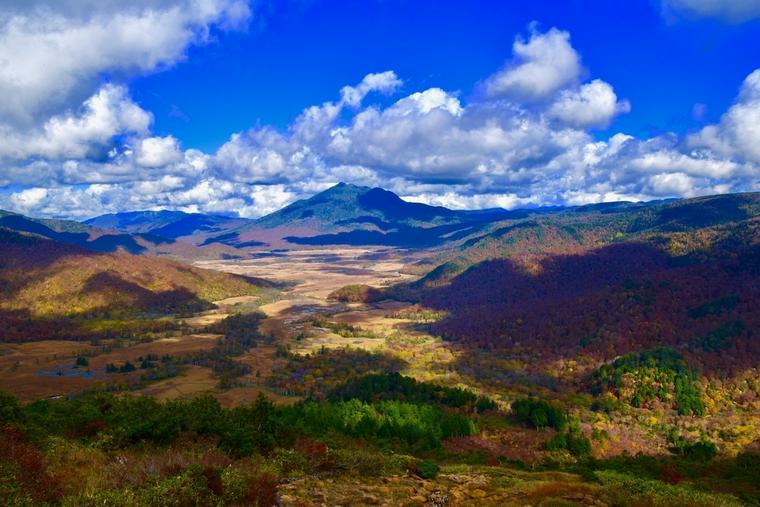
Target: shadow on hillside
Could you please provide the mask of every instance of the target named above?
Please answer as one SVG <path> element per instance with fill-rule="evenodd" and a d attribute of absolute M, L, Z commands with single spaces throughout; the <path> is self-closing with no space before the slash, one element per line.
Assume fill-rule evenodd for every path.
<path fill-rule="evenodd" d="M 33 272 L 38 272 L 44 270 L 57 261 L 70 256 L 98 256 L 104 253 L 88 250 L 74 245 L 57 242 L 0 228 L 0 290 L 4 290 L 1 284 L 6 283 L 5 290 L 8 297 L 12 296 L 12 292 L 24 286 L 26 282 L 26 277 L 17 275 Z"/>
<path fill-rule="evenodd" d="M 162 319 L 149 319 L 127 318 L 123 315 L 112 315 L 108 313 L 92 313 L 64 316 L 51 316 L 41 317 L 32 315 L 28 310 L 8 310 L 0 309 L 0 343 L 22 343 L 47 340 L 94 341 L 112 339 L 132 339 L 145 335 L 178 330 L 179 326 L 174 321 Z"/>
<path fill-rule="evenodd" d="M 196 294 L 185 288 L 177 288 L 161 291 L 152 291 L 133 282 L 121 278 L 118 274 L 111 272 L 102 272 L 91 276 L 86 282 L 81 292 L 82 298 L 101 299 L 107 303 L 89 313 L 97 314 L 112 308 L 117 308 L 132 313 L 152 313 L 159 314 L 194 313 L 213 308 L 212 304 L 200 299 Z"/>
<path fill-rule="evenodd" d="M 102 254 L 71 245 L 54 242 L 5 230 L 0 230 L 0 253 L 3 257 L 0 266 L 0 293 L 4 299 L 10 301 L 39 273 L 44 273 L 51 265 L 65 258 L 82 256 L 95 257 Z M 199 299 L 196 295 L 184 288 L 178 288 L 157 292 L 151 291 L 135 283 L 127 281 L 112 272 L 102 272 L 94 275 L 86 281 L 81 294 L 83 301 L 78 301 L 80 305 L 88 300 L 106 302 L 105 306 L 119 305 L 122 313 L 128 309 L 139 312 L 175 313 L 179 311 L 199 311 L 208 308 L 209 304 Z M 100 312 L 102 308 L 98 307 L 93 312 Z"/>
<path fill-rule="evenodd" d="M 628 232 L 633 233 L 655 228 L 661 231 L 685 231 L 745 220 L 751 216 L 745 206 L 753 202 L 752 198 L 740 194 L 736 195 L 713 196 L 689 202 L 678 202 L 657 208 L 655 212 L 649 213 L 645 208 L 641 214 L 641 216 L 630 225 Z"/>
<path fill-rule="evenodd" d="M 306 245 L 370 245 L 411 248 L 421 248 L 438 246 L 451 241 L 455 241 L 476 233 L 484 229 L 490 223 L 485 221 L 474 221 L 426 228 L 401 225 L 394 226 L 394 230 L 386 232 L 367 230 L 357 230 L 306 237 L 289 236 L 283 239 L 291 243 Z"/>
<path fill-rule="evenodd" d="M 147 248 L 136 241 L 136 236 L 155 245 L 174 243 L 174 240 L 151 234 L 143 234 L 133 235 L 120 233 L 110 234 L 104 234 L 91 240 L 89 233 L 85 232 L 63 231 L 57 231 L 39 222 L 17 215 L 0 216 L 0 228 L 6 228 L 17 232 L 33 234 L 62 243 L 82 247 L 92 251 L 101 252 L 114 252 L 121 250 L 137 255 L 145 252 Z"/>
<path fill-rule="evenodd" d="M 760 329 L 760 316 L 756 310 L 760 297 L 760 247 L 748 247 L 738 251 L 735 244 L 717 245 L 712 253 L 673 258 L 651 244 L 625 243 L 605 247 L 582 255 L 552 256 L 543 260 L 535 274 L 507 259 L 486 261 L 474 266 L 454 278 L 450 284 L 427 291 L 423 301 L 424 306 L 449 312 L 449 317 L 434 326 L 433 331 L 464 346 L 492 349 L 518 348 L 528 350 L 535 361 L 548 363 L 560 358 L 573 358 L 581 354 L 600 360 L 608 360 L 627 352 L 665 345 L 683 351 L 693 364 L 707 370 L 729 370 L 754 364 L 760 356 L 760 343 L 750 337 Z M 731 305 L 721 305 L 726 297 L 736 302 Z"/>

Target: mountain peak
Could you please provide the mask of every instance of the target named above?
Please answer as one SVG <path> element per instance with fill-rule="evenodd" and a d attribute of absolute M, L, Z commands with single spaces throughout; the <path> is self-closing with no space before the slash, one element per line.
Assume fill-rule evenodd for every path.
<path fill-rule="evenodd" d="M 417 203 L 407 202 L 391 191 L 377 187 L 373 188 L 341 182 L 309 198 L 297 201 L 279 211 L 256 220 L 256 226 L 268 229 L 280 227 L 301 227 L 323 232 L 337 231 L 355 227 L 388 230 L 404 226 L 427 227 L 463 221 L 467 219 L 463 213 L 450 210 L 446 208 Z"/>
<path fill-rule="evenodd" d="M 365 192 L 371 189 L 369 187 L 361 186 L 343 182 L 340 182 L 333 186 L 325 190 L 314 195 L 312 198 L 327 195 L 331 196 L 344 195 L 352 195 L 361 192 Z"/>

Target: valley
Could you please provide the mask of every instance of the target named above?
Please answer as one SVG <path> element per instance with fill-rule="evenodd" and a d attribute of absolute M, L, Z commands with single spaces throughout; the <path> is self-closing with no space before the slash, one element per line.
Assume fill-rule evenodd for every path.
<path fill-rule="evenodd" d="M 752 194 L 658 203 L 478 214 L 476 219 L 440 208 L 394 207 L 397 199 L 382 192 L 341 185 L 255 223 L 177 214 L 130 214 L 128 225 L 150 235 L 152 219 L 158 228 L 184 235 L 199 222 L 229 243 L 220 251 L 207 230 L 173 238 L 185 255 L 170 259 L 143 253 L 95 252 L 54 235 L 57 225 L 35 231 L 34 220 L 6 220 L 0 245 L 9 260 L 0 266 L 1 311 L 0 372 L 0 413 L 29 436 L 0 436 L 47 453 L 50 474 L 57 474 L 81 452 L 102 463 L 107 471 L 87 493 L 70 481 L 61 483 L 69 497 L 82 499 L 114 494 L 123 503 L 136 494 L 151 494 L 170 480 L 234 480 L 225 473 L 244 474 L 252 488 L 243 497 L 268 505 L 275 497 L 283 505 L 361 504 L 448 505 L 571 504 L 624 506 L 631 495 L 642 504 L 737 505 L 757 499 L 760 489 L 753 481 L 760 445 L 757 322 L 760 195 Z M 114 482 L 118 460 L 132 460 L 139 469 L 156 460 L 168 471 L 144 471 L 146 479 L 127 487 Z M 403 229 L 405 237 L 439 238 L 449 225 L 460 231 L 425 246 L 390 246 L 374 236 Z M 334 245 L 289 243 L 287 234 L 298 229 Z M 368 205 L 378 216 L 350 221 L 351 209 Z M 65 442 L 69 449 L 54 457 L 50 442 Z M 350 499 L 354 490 L 361 491 L 362 501 Z M 259 244 L 276 237 L 278 247 Z M 179 462 L 181 475 L 167 470 Z"/>

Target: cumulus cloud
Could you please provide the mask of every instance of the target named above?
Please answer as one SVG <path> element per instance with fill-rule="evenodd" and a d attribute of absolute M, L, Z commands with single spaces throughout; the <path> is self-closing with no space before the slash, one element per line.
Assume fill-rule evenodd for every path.
<path fill-rule="evenodd" d="M 579 55 L 570 45 L 570 33 L 553 28 L 545 33 L 533 32 L 527 42 L 518 36 L 513 45 L 514 58 L 502 69 L 488 78 L 485 83 L 488 96 L 500 96 L 504 95 L 522 100 L 540 100 L 546 98 L 558 90 L 577 81 L 580 75 L 581 67 Z"/>
<path fill-rule="evenodd" d="M 235 26 L 243 22 L 250 14 L 246 3 L 239 0 L 187 0 L 176 2 L 130 2 L 65 0 L 3 3 L 0 7 L 0 97 L 0 116 L 15 125 L 29 126 L 47 115 L 59 113 L 93 93 L 102 73 L 131 73 L 148 71 L 172 64 L 182 57 L 188 44 L 203 42 L 209 38 L 210 29 L 215 25 Z"/>
<path fill-rule="evenodd" d="M 548 111 L 549 116 L 553 117 L 569 125 L 582 128 L 589 127 L 606 127 L 616 114 L 629 112 L 631 107 L 627 100 L 618 102 L 617 97 L 611 85 L 603 81 L 596 79 L 590 83 L 582 85 L 578 90 L 564 90 L 559 97 L 550 107 Z"/>
<path fill-rule="evenodd" d="M 530 198 L 520 198 L 515 193 L 505 194 L 477 194 L 471 195 L 450 190 L 440 193 L 422 193 L 407 195 L 401 194 L 403 198 L 411 202 L 418 202 L 431 205 L 442 206 L 452 209 L 458 209 L 462 210 L 471 209 L 485 209 L 496 208 L 513 209 L 522 205 L 535 204 Z M 466 188 L 461 190 L 466 192 Z"/>
<path fill-rule="evenodd" d="M 112 85 L 105 85 L 94 95 L 85 101 L 80 113 L 55 116 L 47 120 L 41 128 L 22 129 L 0 124 L 0 131 L 3 135 L 0 141 L 0 158 L 22 159 L 27 157 L 40 156 L 50 159 L 76 159 L 96 155 L 110 144 L 111 140 L 118 134 L 146 134 L 152 119 L 151 115 L 142 109 L 128 97 L 125 88 Z"/>
<path fill-rule="evenodd" d="M 690 145 L 694 147 L 704 147 L 725 157 L 760 163 L 760 68 L 751 73 L 745 80 L 742 86 L 738 97 L 735 102 L 721 118 L 720 123 L 706 126 L 698 133 L 689 138 Z"/>
<path fill-rule="evenodd" d="M 346 86 L 341 89 L 341 100 L 344 104 L 355 107 L 360 105 L 363 100 L 369 92 L 378 91 L 384 93 L 389 93 L 394 91 L 400 87 L 403 83 L 393 71 L 387 71 L 380 73 L 373 73 L 366 75 L 360 83 L 356 86 Z"/>
<path fill-rule="evenodd" d="M 139 140 L 137 147 L 135 160 L 138 165 L 145 167 L 160 167 L 169 165 L 178 161 L 182 158 L 179 147 L 178 141 L 172 136 L 164 137 L 151 137 Z"/>
<path fill-rule="evenodd" d="M 47 198 L 48 192 L 46 188 L 29 188 L 10 194 L 10 201 L 14 206 L 14 208 L 23 212 L 34 210 Z"/>
<path fill-rule="evenodd" d="M 758 170 L 760 159 L 760 69 L 747 77 L 734 103 L 718 122 L 684 138 L 671 133 L 643 140 L 618 132 L 604 139 L 590 129 L 606 129 L 617 115 L 630 111 L 631 103 L 618 97 L 612 85 L 600 79 L 583 79 L 580 54 L 571 46 L 569 33 L 554 29 L 515 39 L 512 57 L 503 68 L 484 80 L 472 98 L 463 101 L 459 92 L 432 87 L 397 96 L 387 107 L 370 102 L 370 94 L 398 94 L 404 82 L 392 71 L 373 73 L 336 91 L 334 99 L 304 109 L 285 130 L 262 125 L 234 134 L 213 154 L 184 148 L 174 136 L 151 133 L 151 115 L 132 100 L 123 84 L 105 84 L 96 89 L 77 107 L 70 107 L 25 126 L 0 125 L 0 206 L 33 215 L 84 218 L 101 213 L 133 209 L 171 208 L 195 212 L 234 213 L 248 217 L 258 217 L 342 181 L 387 188 L 410 200 L 456 208 L 517 207 L 530 205 L 579 204 L 617 200 L 636 200 L 760 189 Z M 215 22 L 247 16 L 246 12 L 223 14 L 238 3 L 219 0 L 200 0 L 185 5 L 199 21 L 183 39 L 182 47 L 204 39 Z M 168 13 L 176 4 L 169 2 L 137 3 L 120 16 L 147 16 L 146 12 Z M 84 23 L 98 18 L 65 2 L 55 15 L 72 17 Z M 105 2 L 99 8 L 120 12 L 116 2 Z M 29 17 L 28 9 L 11 17 Z M 179 59 L 183 49 L 170 53 Z"/>

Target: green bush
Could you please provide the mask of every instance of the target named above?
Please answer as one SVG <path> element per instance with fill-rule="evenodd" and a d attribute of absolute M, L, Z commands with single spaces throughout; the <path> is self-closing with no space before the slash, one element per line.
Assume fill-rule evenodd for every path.
<path fill-rule="evenodd" d="M 150 397 L 116 396 L 108 394 L 97 394 L 73 400 L 44 400 L 21 406 L 12 396 L 0 396 L 0 412 L 6 420 L 23 421 L 30 434 L 41 439 L 51 435 L 97 440 L 109 448 L 125 448 L 136 445 L 157 446 L 170 445 L 183 435 L 208 437 L 216 441 L 221 449 L 234 457 L 250 456 L 255 453 L 268 454 L 277 448 L 289 448 L 299 436 L 318 437 L 347 437 L 361 439 L 381 448 L 391 447 L 413 452 L 437 449 L 446 438 L 476 434 L 478 430 L 475 422 L 465 416 L 433 405 L 409 403 L 391 400 L 371 404 L 356 400 L 336 402 L 325 401 L 319 402 L 310 401 L 289 406 L 276 406 L 262 395 L 252 404 L 225 409 L 209 394 L 190 400 L 158 401 Z"/>
<path fill-rule="evenodd" d="M 22 407 L 18 400 L 12 395 L 4 391 L 0 390 L 0 422 L 11 423 L 20 423 L 24 418 L 24 412 Z"/>
<path fill-rule="evenodd" d="M 713 459 L 718 455 L 718 451 L 717 447 L 713 442 L 702 441 L 691 444 L 688 444 L 681 447 L 680 450 L 683 456 L 691 460 L 700 461 L 709 461 Z"/>
<path fill-rule="evenodd" d="M 566 450 L 576 457 L 585 457 L 590 455 L 592 450 L 591 441 L 578 431 L 569 431 L 566 433 L 559 433 L 553 436 L 546 444 L 547 451 L 556 452 L 560 450 Z"/>
<path fill-rule="evenodd" d="M 675 400 L 675 407 L 680 415 L 704 415 L 704 405 L 697 381 L 698 377 L 696 372 L 688 367 L 680 353 L 668 347 L 659 347 L 654 349 L 623 355 L 610 364 L 603 365 L 592 377 L 593 391 L 597 394 L 612 391 L 617 391 L 622 387 L 626 376 L 634 376 L 636 389 L 626 401 L 633 407 L 640 407 L 650 400 L 659 400 L 664 401 L 669 398 L 669 386 L 674 385 L 672 393 Z"/>
<path fill-rule="evenodd" d="M 473 421 L 462 415 L 446 412 L 432 405 L 407 403 L 395 401 L 383 401 L 373 404 L 367 404 L 357 399 L 344 402 L 310 402 L 283 409 L 287 423 L 309 435 L 320 436 L 333 432 L 370 441 L 381 446 L 390 445 L 413 451 L 431 450 L 440 447 L 441 441 L 449 437 L 471 435 L 477 433 L 478 429 Z"/>
<path fill-rule="evenodd" d="M 415 468 L 414 473 L 420 477 L 424 479 L 435 479 L 440 469 L 440 467 L 435 463 L 431 461 L 427 460 L 422 460 L 415 463 Z"/>
<path fill-rule="evenodd" d="M 517 420 L 534 428 L 539 429 L 547 427 L 553 428 L 559 431 L 563 431 L 567 426 L 568 421 L 566 412 L 561 408 L 544 400 L 532 398 L 523 398 L 514 401 L 511 406 L 512 413 Z"/>
<path fill-rule="evenodd" d="M 472 411 L 481 412 L 495 409 L 496 405 L 490 398 L 479 396 L 469 390 L 446 387 L 431 383 L 419 382 L 415 379 L 394 372 L 390 373 L 369 374 L 348 381 L 339 386 L 329 393 L 328 398 L 334 401 L 356 399 L 369 403 L 381 400 L 396 400 L 414 403 L 427 403 L 438 404 L 456 408 L 465 408 Z"/>

